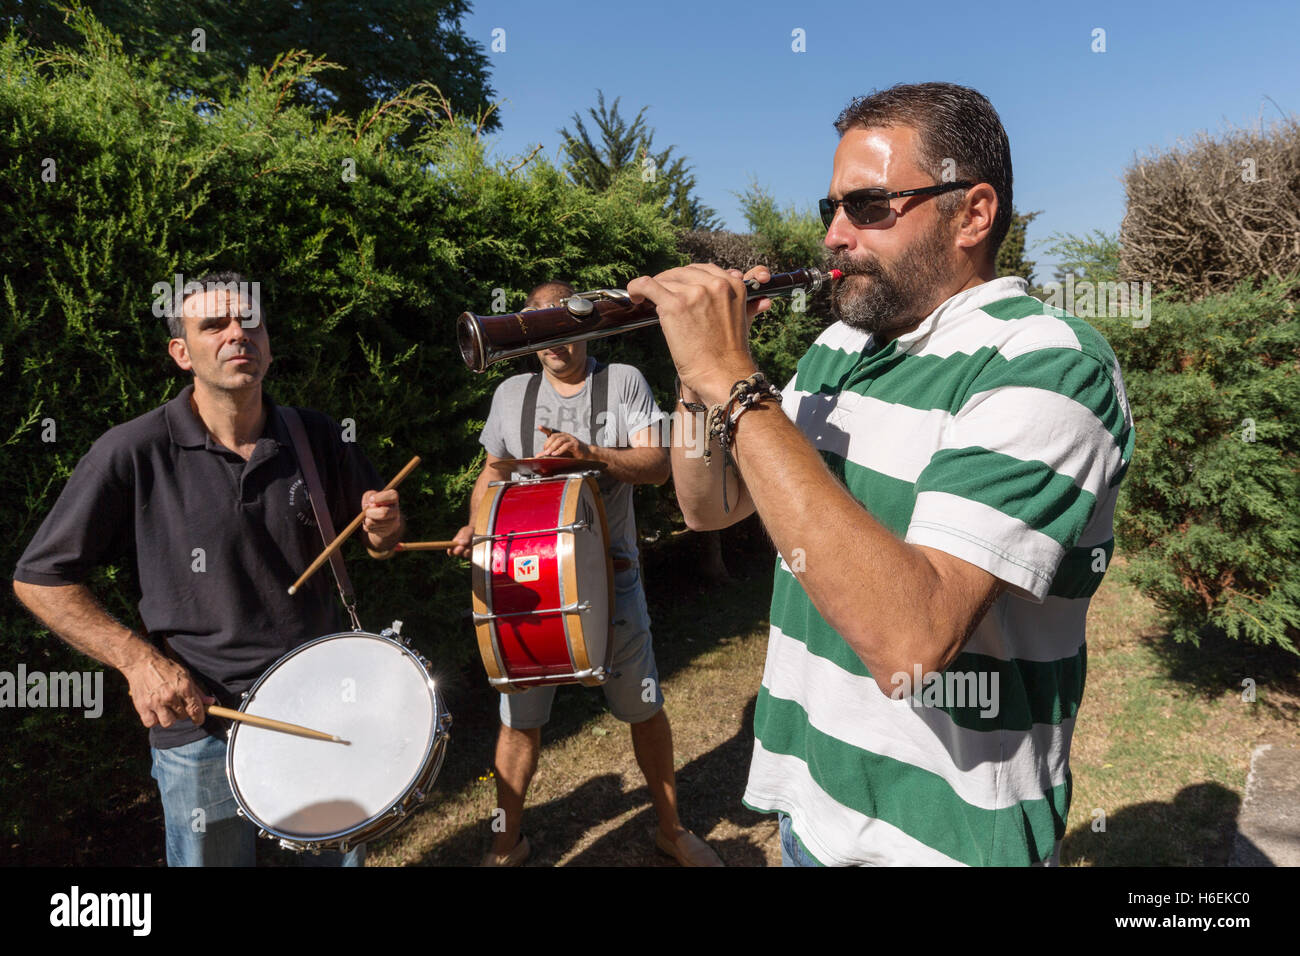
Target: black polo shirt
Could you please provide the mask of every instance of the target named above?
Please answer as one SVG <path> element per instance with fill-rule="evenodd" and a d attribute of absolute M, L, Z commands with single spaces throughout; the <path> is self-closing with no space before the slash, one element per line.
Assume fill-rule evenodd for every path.
<path fill-rule="evenodd" d="M 142 594 L 137 608 L 151 640 L 166 645 L 190 670 L 197 682 L 226 706 L 238 706 L 239 695 L 283 653 L 311 639 L 345 629 L 339 597 L 327 565 L 291 597 L 286 590 L 323 548 L 290 438 L 271 398 L 264 393 L 268 424 L 248 461 L 213 440 L 190 406 L 192 384 L 167 404 L 105 433 L 81 459 L 57 501 L 19 561 L 14 579 L 38 585 L 57 586 L 82 582 L 95 567 L 128 558 L 135 560 Z M 383 485 L 356 443 L 342 441 L 341 427 L 320 412 L 300 411 L 337 531 L 359 513 L 362 493 Z M 150 730 L 150 745 L 166 749 L 221 732 L 224 725 L 212 718 L 200 729 L 188 721 Z"/>

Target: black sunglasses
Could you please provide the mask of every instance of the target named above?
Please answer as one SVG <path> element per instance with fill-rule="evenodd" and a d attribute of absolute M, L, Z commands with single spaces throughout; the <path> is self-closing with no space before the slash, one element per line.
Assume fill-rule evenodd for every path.
<path fill-rule="evenodd" d="M 871 187 L 853 191 L 838 200 L 825 198 L 819 200 L 819 209 L 824 226 L 829 229 L 834 219 L 837 207 L 842 206 L 850 222 L 856 226 L 861 227 L 886 219 L 891 211 L 890 199 L 919 195 L 930 195 L 973 186 L 971 182 L 959 181 L 920 188 L 891 192 L 881 188 Z"/>

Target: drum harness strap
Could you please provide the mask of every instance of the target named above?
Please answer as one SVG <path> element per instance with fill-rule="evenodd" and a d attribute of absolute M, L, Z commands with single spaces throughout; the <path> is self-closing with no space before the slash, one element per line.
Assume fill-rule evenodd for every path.
<path fill-rule="evenodd" d="M 521 418 L 520 433 L 522 448 L 521 458 L 534 458 L 535 441 L 538 423 L 536 419 L 537 401 L 543 377 L 541 373 L 533 373 L 526 387 Z M 607 416 L 609 379 L 608 364 L 598 363 L 590 378 L 591 394 L 590 444 L 599 445 L 598 436 L 599 426 Z"/>
<path fill-rule="evenodd" d="M 328 500 L 324 492 L 298 410 L 288 406 L 278 405 L 281 417 L 290 435 L 296 457 L 307 487 L 309 498 L 319 531 L 326 546 L 333 542 L 336 535 L 328 507 Z M 356 611 L 354 594 L 340 548 L 331 555 L 330 564 L 340 596 L 352 622 L 354 631 L 362 631 Z"/>
<path fill-rule="evenodd" d="M 600 426 L 607 418 L 609 384 L 608 364 L 598 362 L 590 378 L 591 396 L 591 411 L 589 435 L 589 445 L 602 445 L 599 440 Z M 525 389 L 520 430 L 522 458 L 534 458 L 535 440 L 537 433 L 536 409 L 542 378 L 542 373 L 533 373 Z M 601 494 L 608 495 L 617 484 L 617 480 L 601 475 L 596 478 Z M 636 563 L 626 558 L 614 559 L 615 571 L 628 570 Z"/>

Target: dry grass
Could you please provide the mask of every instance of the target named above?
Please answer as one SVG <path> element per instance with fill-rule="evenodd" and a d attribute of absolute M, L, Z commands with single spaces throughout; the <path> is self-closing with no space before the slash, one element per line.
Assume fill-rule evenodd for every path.
<path fill-rule="evenodd" d="M 751 752 L 753 708 L 763 669 L 770 574 L 767 563 L 724 596 L 680 581 L 660 581 L 649 593 L 657 659 L 673 737 L 682 822 L 710 843 L 729 866 L 780 865 L 775 819 L 746 810 L 740 803 Z M 559 690 L 528 799 L 523 826 L 534 848 L 528 865 L 676 866 L 653 847 L 654 816 L 645 782 L 634 759 L 628 729 L 605 710 L 603 695 L 596 689 L 568 687 Z M 497 729 L 496 694 L 483 687 L 468 689 L 459 706 L 448 704 L 456 719 L 447 765 L 439 779 L 437 802 L 382 846 L 372 846 L 371 863 L 377 865 L 475 865 L 489 844 L 496 793 L 490 770 Z"/>
<path fill-rule="evenodd" d="M 1294 747 L 1300 740 L 1300 680 L 1295 656 L 1245 647 L 1226 640 L 1203 640 L 1199 647 L 1173 644 L 1156 625 L 1156 611 L 1150 602 L 1120 580 L 1110 574 L 1089 608 L 1089 675 L 1070 756 L 1075 788 L 1062 861 L 1080 865 L 1227 865 L 1252 749 L 1265 741 Z M 1254 702 L 1243 701 L 1245 677 L 1256 681 Z M 1093 830 L 1096 810 L 1105 812 L 1105 832 Z"/>
<path fill-rule="evenodd" d="M 1150 603 L 1112 573 L 1093 601 L 1089 619 L 1089 672 L 1071 753 L 1075 792 L 1062 861 L 1076 865 L 1223 865 L 1227 862 L 1252 748 L 1260 742 L 1296 743 L 1300 693 L 1296 659 L 1225 643 L 1177 646 L 1161 635 Z M 670 570 L 652 570 L 650 596 L 661 676 L 674 733 L 682 816 L 732 866 L 780 865 L 775 819 L 750 812 L 740 804 L 752 745 L 752 714 L 763 665 L 770 575 L 762 566 L 731 591 L 699 587 Z M 627 729 L 606 712 L 600 691 L 565 687 L 558 696 L 525 815 L 525 828 L 535 847 L 530 865 L 673 866 L 653 849 L 649 835 L 655 822 L 646 787 L 633 758 Z M 371 847 L 374 865 L 474 865 L 488 845 L 496 790 L 489 771 L 496 731 L 495 695 L 483 685 L 463 687 L 451 705 L 457 724 L 435 804 L 382 845 Z M 1242 702 L 1242 677 L 1257 681 L 1256 702 Z M 1092 831 L 1094 808 L 1106 812 L 1106 832 Z"/>

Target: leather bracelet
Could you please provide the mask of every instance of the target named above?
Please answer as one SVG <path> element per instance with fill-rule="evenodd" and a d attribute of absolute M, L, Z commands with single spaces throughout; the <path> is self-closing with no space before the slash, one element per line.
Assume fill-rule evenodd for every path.
<path fill-rule="evenodd" d="M 716 439 L 723 453 L 722 477 L 724 514 L 730 512 L 726 483 L 726 474 L 728 467 L 735 469 L 736 464 L 731 452 L 737 420 L 746 410 L 769 401 L 782 402 L 781 392 L 759 371 L 733 385 L 727 403 L 713 406 L 708 412 L 707 429 L 710 439 Z M 706 444 L 704 455 L 706 465 L 711 464 L 711 448 Z"/>

